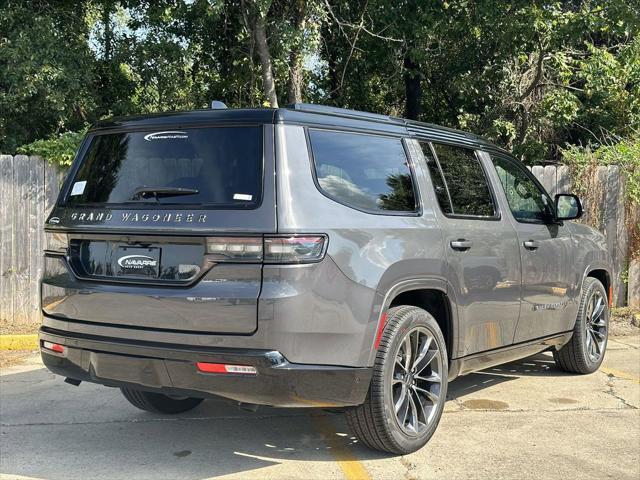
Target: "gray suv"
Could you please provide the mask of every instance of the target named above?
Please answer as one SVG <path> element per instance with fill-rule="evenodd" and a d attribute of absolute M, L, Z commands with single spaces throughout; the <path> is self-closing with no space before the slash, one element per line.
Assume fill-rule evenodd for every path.
<path fill-rule="evenodd" d="M 578 373 L 595 372 L 603 360 L 607 340 L 611 276 L 610 258 L 601 235 L 589 227 L 569 221 L 582 215 L 581 203 L 574 195 L 557 195 L 553 200 L 530 172 L 507 152 L 471 134 L 393 117 L 315 105 L 298 104 L 279 109 L 217 109 L 112 119 L 96 125 L 86 136 L 47 223 L 46 264 L 41 286 L 43 324 L 39 334 L 45 366 L 74 385 L 87 381 L 120 388 L 128 401 L 144 410 L 172 414 L 195 408 L 206 397 L 224 397 L 243 404 L 294 407 L 342 408 L 352 431 L 364 445 L 401 455 L 421 448 L 434 433 L 442 413 L 449 381 L 460 375 L 549 350 L 560 369 Z"/>

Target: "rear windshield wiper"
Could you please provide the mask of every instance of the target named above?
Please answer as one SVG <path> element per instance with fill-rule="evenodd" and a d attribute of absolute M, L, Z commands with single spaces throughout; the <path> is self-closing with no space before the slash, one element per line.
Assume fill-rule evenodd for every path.
<path fill-rule="evenodd" d="M 183 196 L 188 195 L 194 195 L 199 193 L 199 190 L 191 188 L 157 186 L 156 186 L 142 186 L 135 189 L 129 200 L 139 200 L 151 197 L 156 199 L 156 201 L 161 197 Z"/>

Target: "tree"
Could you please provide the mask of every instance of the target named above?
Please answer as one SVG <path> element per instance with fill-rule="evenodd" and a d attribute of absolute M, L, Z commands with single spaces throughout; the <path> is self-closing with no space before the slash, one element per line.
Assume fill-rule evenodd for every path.
<path fill-rule="evenodd" d="M 94 59 L 88 43 L 89 37 L 88 27 L 84 20 L 87 8 L 84 4 L 78 5 L 73 2 L 34 2 L 12 0 L 5 2 L 0 13 L 0 152 L 14 152 L 17 146 L 56 133 L 81 128 L 87 122 L 94 121 L 96 105 Z"/>
<path fill-rule="evenodd" d="M 290 3 L 292 23 L 292 28 L 294 32 L 293 44 L 291 45 L 289 57 L 289 74 L 287 90 L 287 97 L 288 103 L 297 103 L 302 102 L 302 85 L 304 78 L 303 69 L 304 37 L 306 9 L 307 2 L 303 0 L 292 0 Z"/>
<path fill-rule="evenodd" d="M 241 0 L 242 7 L 246 20 L 247 29 L 251 32 L 255 40 L 257 50 L 261 65 L 263 90 L 264 94 L 268 101 L 270 106 L 274 108 L 278 108 L 278 101 L 270 51 L 266 33 L 266 23 L 265 18 L 271 4 L 271 0 Z"/>
<path fill-rule="evenodd" d="M 640 5 L 622 0 L 525 1 L 493 0 L 435 2 L 375 0 L 90 0 L 83 2 L 40 0 L 7 0 L 0 8 L 0 150 L 11 152 L 26 142 L 80 130 L 104 116 L 207 107 L 212 99 L 221 99 L 231 107 L 251 107 L 309 101 L 399 116 L 460 128 L 489 137 L 529 162 L 560 158 L 567 145 L 614 143 L 632 136 L 640 129 Z"/>

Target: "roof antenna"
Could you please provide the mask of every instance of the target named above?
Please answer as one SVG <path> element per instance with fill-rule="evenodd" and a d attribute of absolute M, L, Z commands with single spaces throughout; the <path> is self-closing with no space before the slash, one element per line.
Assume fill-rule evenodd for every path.
<path fill-rule="evenodd" d="M 215 100 L 211 102 L 211 109 L 226 109 L 228 108 L 225 103 Z"/>

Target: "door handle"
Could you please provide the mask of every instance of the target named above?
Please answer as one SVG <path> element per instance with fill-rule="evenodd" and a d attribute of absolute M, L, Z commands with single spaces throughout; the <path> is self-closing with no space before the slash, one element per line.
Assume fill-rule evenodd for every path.
<path fill-rule="evenodd" d="M 457 240 L 449 242 L 452 249 L 460 251 L 464 251 L 468 250 L 472 247 L 473 243 L 474 242 L 464 239 L 459 239 Z"/>
<path fill-rule="evenodd" d="M 528 249 L 529 250 L 535 250 L 539 247 L 539 243 L 537 241 L 533 240 L 526 240 L 528 241 L 524 241 L 523 244 L 524 248 Z"/>

